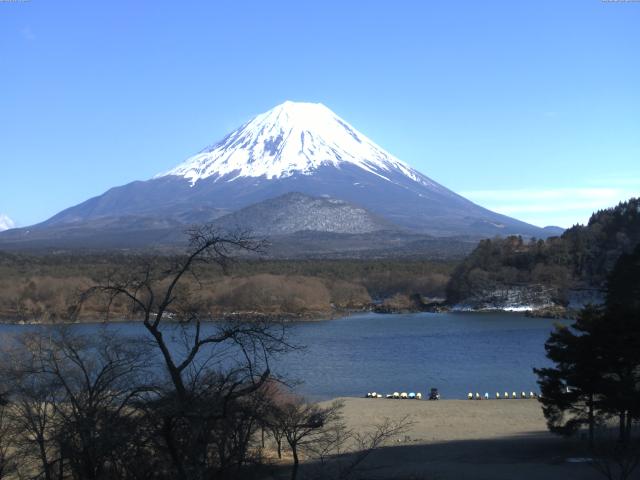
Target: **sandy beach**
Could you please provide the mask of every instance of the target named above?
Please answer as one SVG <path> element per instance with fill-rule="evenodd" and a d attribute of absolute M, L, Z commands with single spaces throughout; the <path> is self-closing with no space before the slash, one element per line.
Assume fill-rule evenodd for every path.
<path fill-rule="evenodd" d="M 390 445 L 374 453 L 368 462 L 366 478 L 465 479 L 546 479 L 594 479 L 601 478 L 589 464 L 570 461 L 581 456 L 577 443 L 548 433 L 539 403 L 535 400 L 450 400 L 428 401 L 350 398 L 342 398 L 344 405 L 344 418 L 350 428 L 365 432 L 370 426 L 387 418 L 399 420 L 407 414 L 413 423 L 406 433 L 394 438 Z"/>

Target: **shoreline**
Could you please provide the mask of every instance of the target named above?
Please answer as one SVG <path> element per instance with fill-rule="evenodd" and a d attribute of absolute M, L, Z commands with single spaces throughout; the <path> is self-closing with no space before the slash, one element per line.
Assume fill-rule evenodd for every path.
<path fill-rule="evenodd" d="M 391 316 L 426 313 L 442 314 L 447 313 L 472 313 L 483 314 L 487 313 L 508 314 L 516 314 L 533 318 L 560 319 L 575 319 L 575 312 L 567 310 L 550 312 L 545 309 L 534 309 L 530 310 L 517 308 L 468 308 L 442 307 L 426 309 L 397 309 L 379 308 L 373 306 L 365 309 L 346 309 L 327 312 L 283 313 L 247 312 L 235 312 L 221 313 L 218 318 L 210 318 L 202 320 L 203 323 L 214 323 L 234 319 L 248 322 L 272 319 L 278 321 L 286 323 L 309 322 L 318 322 L 329 321 L 361 314 L 374 314 Z M 88 317 L 77 320 L 23 320 L 6 317 L 0 317 L 0 325 L 61 325 L 139 322 L 143 319 L 127 319 L 114 317 L 107 320 L 92 317 Z M 171 318 L 169 317 L 164 321 L 171 322 Z"/>

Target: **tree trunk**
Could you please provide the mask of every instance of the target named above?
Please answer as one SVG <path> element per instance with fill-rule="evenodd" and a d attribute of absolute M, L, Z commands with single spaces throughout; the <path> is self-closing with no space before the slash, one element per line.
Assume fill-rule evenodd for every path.
<path fill-rule="evenodd" d="M 594 447 L 594 397 L 592 393 L 589 398 L 588 426 L 589 430 L 589 447 L 592 451 Z"/>
<path fill-rule="evenodd" d="M 171 420 L 168 418 L 163 418 L 162 432 L 170 457 L 179 479 L 184 480 L 189 480 L 187 476 L 179 453 L 174 441 Z"/>
<path fill-rule="evenodd" d="M 64 478 L 64 458 L 62 450 L 60 453 L 59 464 L 58 472 L 59 478 L 61 480 Z"/>
<path fill-rule="evenodd" d="M 631 425 L 632 421 L 631 412 L 625 411 L 622 421 L 624 424 L 622 428 L 622 434 L 621 443 L 626 446 L 630 444 L 629 443 L 631 438 Z"/>
<path fill-rule="evenodd" d="M 619 442 L 623 444 L 625 443 L 626 439 L 626 411 L 622 411 L 619 415 Z"/>
<path fill-rule="evenodd" d="M 299 464 L 299 460 L 297 452 L 297 448 L 295 445 L 291 445 L 294 462 L 292 472 L 291 480 L 296 480 L 298 471 Z"/>
<path fill-rule="evenodd" d="M 207 466 L 207 453 L 208 443 L 206 434 L 201 418 L 192 418 L 188 420 L 189 428 L 189 433 L 193 441 L 191 444 L 191 451 L 187 456 L 189 463 L 188 468 L 191 469 L 187 480 L 199 480 L 204 479 Z M 221 466 L 224 470 L 228 465 L 224 457 L 225 464 Z"/>
<path fill-rule="evenodd" d="M 174 362 L 169 349 L 160 330 L 152 325 L 144 324 L 145 328 L 150 332 L 156 341 L 156 344 L 159 348 L 163 356 L 165 362 L 165 366 L 167 369 L 176 391 L 177 396 L 180 401 L 184 401 L 186 397 L 186 388 L 183 381 L 181 373 L 176 366 Z"/>
<path fill-rule="evenodd" d="M 38 445 L 40 458 L 42 463 L 45 480 L 51 480 L 52 476 L 51 475 L 51 466 L 49 463 L 46 452 L 45 441 L 43 438 L 38 438 Z"/>
<path fill-rule="evenodd" d="M 250 439 L 252 435 L 253 425 L 253 421 L 250 421 L 244 431 L 242 431 L 239 433 L 237 462 L 238 471 L 242 468 L 243 463 L 246 459 L 245 457 L 247 452 Z"/>

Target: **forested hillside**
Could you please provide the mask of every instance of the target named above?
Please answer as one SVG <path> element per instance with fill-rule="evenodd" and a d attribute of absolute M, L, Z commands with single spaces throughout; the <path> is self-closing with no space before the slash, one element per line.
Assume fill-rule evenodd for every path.
<path fill-rule="evenodd" d="M 447 288 L 447 299 L 454 304 L 464 304 L 474 307 L 517 307 L 522 305 L 547 306 L 559 305 L 566 306 L 577 297 L 585 301 L 597 299 L 599 291 L 604 289 L 607 275 L 621 254 L 630 252 L 640 241 L 640 199 L 633 198 L 615 207 L 599 211 L 592 215 L 587 225 L 577 225 L 565 231 L 562 236 L 541 240 L 526 241 L 519 237 L 498 238 L 481 241 L 477 247 L 454 271 Z"/>
<path fill-rule="evenodd" d="M 226 275 L 213 265 L 198 270 L 198 277 L 185 280 L 198 292 L 199 304 L 214 316 L 232 313 L 270 314 L 326 318 L 347 311 L 368 309 L 388 298 L 391 309 L 415 308 L 411 296 L 444 297 L 446 284 L 455 265 L 453 262 L 418 259 L 336 260 L 240 260 L 231 264 Z M 150 257 L 112 253 L 84 255 L 51 255 L 39 256 L 0 253 L 0 321 L 65 321 L 69 319 L 80 292 L 118 272 L 126 271 L 141 263 L 153 261 L 168 267 L 174 259 L 168 256 Z M 90 320 L 102 317 L 99 305 L 88 302 L 82 312 L 82 319 Z"/>
<path fill-rule="evenodd" d="M 232 265 L 228 275 L 216 268 L 208 268 L 191 281 L 199 283 L 199 303 L 214 316 L 232 313 L 273 314 L 324 318 L 347 311 L 375 308 L 385 312 L 420 309 L 434 297 L 446 297 L 449 303 L 475 308 L 555 308 L 597 300 L 601 297 L 607 275 L 620 255 L 631 251 L 640 241 L 640 199 L 632 199 L 615 207 L 594 213 L 586 226 L 573 226 L 561 236 L 542 240 L 525 240 L 520 237 L 499 238 L 481 241 L 472 253 L 458 264 L 453 260 L 429 260 L 417 258 L 357 260 L 353 259 L 333 260 L 240 260 Z M 79 293 L 116 272 L 128 269 L 137 262 L 144 262 L 153 258 L 125 253 L 24 255 L 0 252 L 0 321 L 51 321 L 68 320 Z M 96 306 L 87 304 L 83 312 L 83 319 L 99 318 L 102 314 Z M 156 262 L 172 262 L 171 256 L 153 257 Z"/>

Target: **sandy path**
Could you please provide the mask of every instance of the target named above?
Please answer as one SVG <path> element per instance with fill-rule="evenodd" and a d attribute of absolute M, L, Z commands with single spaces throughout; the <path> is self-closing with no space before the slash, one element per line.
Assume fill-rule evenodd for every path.
<path fill-rule="evenodd" d="M 343 398 L 345 404 L 344 415 L 350 426 L 359 430 L 376 423 L 387 417 L 398 419 L 408 414 L 414 424 L 407 433 L 413 441 L 437 442 L 442 441 L 497 438 L 534 432 L 547 432 L 546 423 L 539 404 L 536 400 L 449 400 L 431 401 Z"/>
<path fill-rule="evenodd" d="M 392 446 L 377 451 L 367 466 L 373 468 L 365 478 L 466 479 L 543 479 L 595 479 L 600 478 L 591 467 L 583 463 L 567 463 L 566 459 L 580 455 L 574 443 L 548 433 L 539 403 L 535 400 L 451 400 L 431 401 L 343 398 L 345 420 L 350 428 L 364 432 L 372 425 L 386 418 L 399 419 L 407 415 L 414 423 L 405 434 L 393 439 Z"/>

